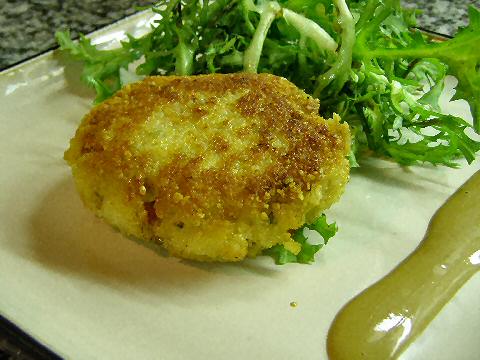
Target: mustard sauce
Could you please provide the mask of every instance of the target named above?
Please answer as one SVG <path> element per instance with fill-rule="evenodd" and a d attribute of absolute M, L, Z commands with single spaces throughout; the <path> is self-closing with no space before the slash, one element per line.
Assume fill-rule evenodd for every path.
<path fill-rule="evenodd" d="M 432 219 L 424 239 L 412 254 L 411 254 L 389 274 L 353 299 L 338 313 L 329 331 L 327 342 L 327 351 L 330 359 L 335 360 L 378 359 L 388 359 L 397 358 L 415 339 L 468 279 L 479 270 L 480 262 L 480 171 L 477 171 L 436 213 Z"/>

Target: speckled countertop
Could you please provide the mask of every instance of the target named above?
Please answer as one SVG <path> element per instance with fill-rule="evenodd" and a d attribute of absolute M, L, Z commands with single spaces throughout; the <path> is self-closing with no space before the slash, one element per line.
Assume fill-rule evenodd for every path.
<path fill-rule="evenodd" d="M 50 49 L 56 45 L 53 35 L 56 30 L 70 28 L 74 36 L 79 32 L 87 33 L 116 21 L 135 12 L 137 7 L 148 5 L 154 2 L 145 0 L 132 1 L 120 0 L 88 0 L 84 1 L 62 0 L 0 0 L 0 70 Z M 424 27 L 438 32 L 453 35 L 458 26 L 465 26 L 467 22 L 467 8 L 470 3 L 480 7 L 480 0 L 402 0 L 403 4 L 409 7 L 416 7 L 425 11 L 419 18 L 419 24 Z"/>
<path fill-rule="evenodd" d="M 56 30 L 70 29 L 74 37 L 80 32 L 85 34 L 112 23 L 136 12 L 138 7 L 149 5 L 155 2 L 151 0 L 137 0 L 133 1 L 123 0 L 87 0 L 83 1 L 67 0 L 0 0 L 0 70 L 29 58 L 56 46 L 54 35 Z"/>
<path fill-rule="evenodd" d="M 417 17 L 419 26 L 442 34 L 450 35 L 454 35 L 459 27 L 466 26 L 468 23 L 468 8 L 470 4 L 480 8 L 480 0 L 400 0 L 405 7 L 421 9 L 422 13 Z"/>

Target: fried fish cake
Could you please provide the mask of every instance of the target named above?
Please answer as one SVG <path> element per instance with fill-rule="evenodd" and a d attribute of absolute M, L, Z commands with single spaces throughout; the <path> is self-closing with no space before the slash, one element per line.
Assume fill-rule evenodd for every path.
<path fill-rule="evenodd" d="M 149 242 L 161 243 L 173 256 L 202 261 L 238 261 L 281 243 L 295 254 L 300 246 L 290 238 L 291 231 L 314 219 L 340 197 L 349 176 L 348 154 L 350 141 L 349 128 L 335 115 L 333 119 L 325 120 L 318 115 L 319 103 L 284 78 L 266 74 L 235 73 L 192 76 L 155 76 L 125 87 L 114 96 L 94 108 L 82 121 L 64 156 L 71 167 L 78 191 L 85 205 L 124 234 Z"/>

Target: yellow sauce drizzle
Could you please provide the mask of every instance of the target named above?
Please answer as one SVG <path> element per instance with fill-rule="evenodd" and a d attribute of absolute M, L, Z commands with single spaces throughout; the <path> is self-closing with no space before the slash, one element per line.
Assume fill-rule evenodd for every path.
<path fill-rule="evenodd" d="M 480 259 L 480 171 L 477 171 L 436 213 L 432 219 L 424 239 L 413 253 L 408 257 L 388 275 L 353 299 L 338 313 L 330 329 L 327 341 L 328 354 L 331 360 L 384 359 L 397 358 L 406 348 L 423 330 L 468 279 L 479 269 Z"/>

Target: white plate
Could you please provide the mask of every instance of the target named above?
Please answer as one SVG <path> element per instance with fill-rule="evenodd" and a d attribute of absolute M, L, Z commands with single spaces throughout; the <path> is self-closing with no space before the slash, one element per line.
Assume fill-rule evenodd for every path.
<path fill-rule="evenodd" d="M 93 95 L 78 82 L 79 67 L 62 59 L 56 51 L 2 73 L 0 79 L 0 313 L 61 355 L 75 358 L 202 359 L 324 359 L 326 334 L 335 315 L 350 298 L 384 275 L 413 250 L 422 238 L 431 215 L 454 190 L 479 168 L 479 162 L 458 170 L 428 167 L 401 168 L 388 162 L 370 161 L 362 168 L 354 170 L 344 196 L 327 214 L 339 224 L 340 232 L 319 255 L 315 264 L 275 266 L 269 258 L 262 257 L 239 264 L 198 264 L 162 257 L 114 232 L 83 207 L 75 191 L 69 169 L 61 157 L 81 118 L 91 107 Z M 406 359 L 472 359 L 478 356 L 480 278 L 476 275 L 457 295 L 412 347 L 402 356 Z M 148 15 L 140 14 L 94 34 L 94 38 L 118 38 L 125 31 L 144 31 Z M 457 103 L 449 108 L 465 114 L 465 104 Z M 289 306 L 294 300 L 298 307 Z"/>

